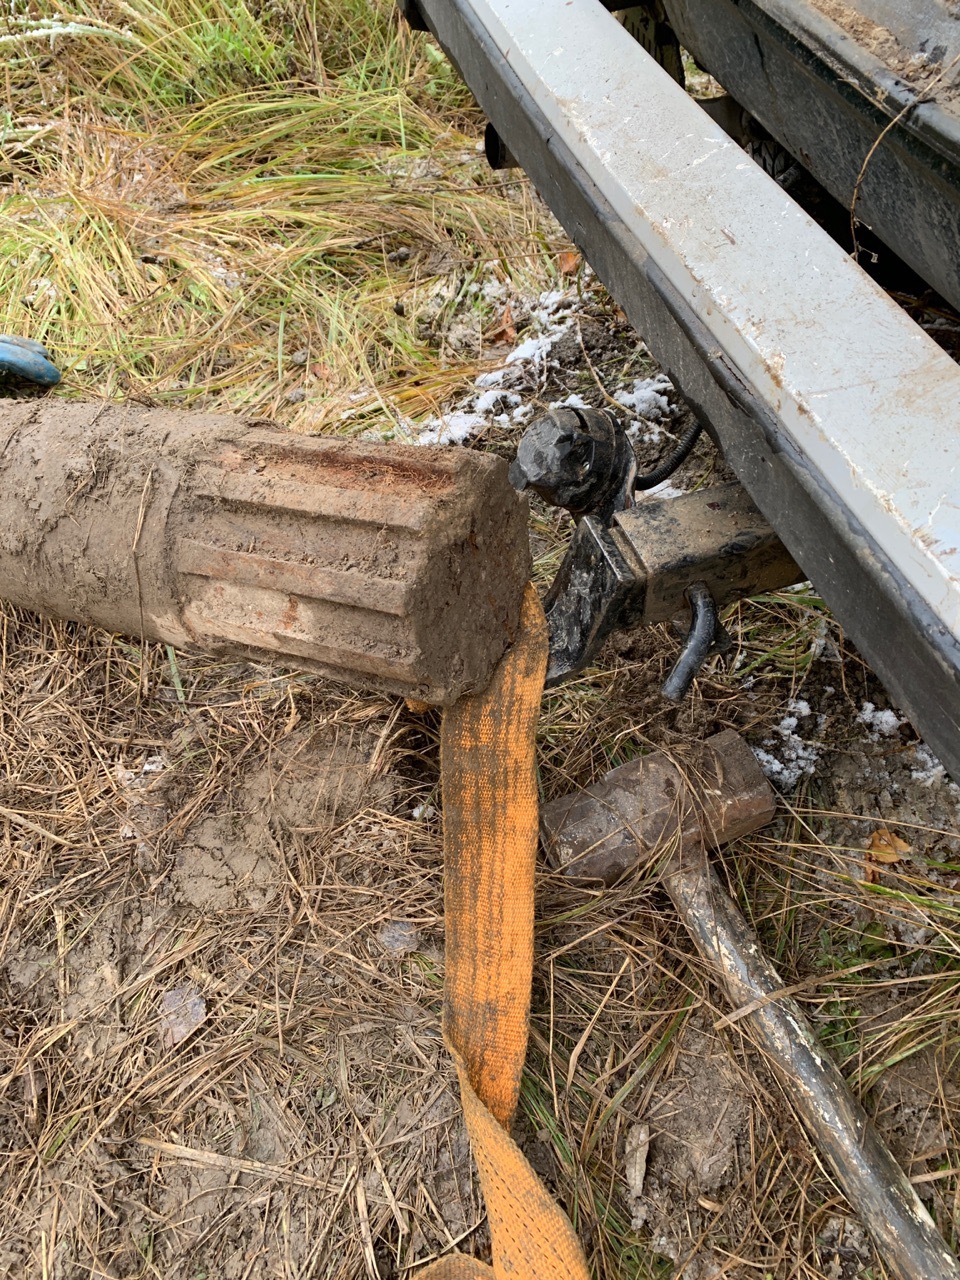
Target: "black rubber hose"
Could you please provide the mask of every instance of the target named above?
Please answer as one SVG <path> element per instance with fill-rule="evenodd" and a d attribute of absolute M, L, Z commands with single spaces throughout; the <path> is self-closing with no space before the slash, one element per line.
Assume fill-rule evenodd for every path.
<path fill-rule="evenodd" d="M 649 473 L 637 476 L 634 486 L 635 490 L 648 490 L 665 481 L 687 458 L 698 440 L 703 428 L 699 422 L 694 422 L 683 435 L 674 450 Z"/>
<path fill-rule="evenodd" d="M 674 666 L 662 687 L 662 696 L 676 703 L 682 700 L 713 646 L 718 626 L 717 606 L 707 585 L 703 582 L 690 584 L 685 593 L 691 609 L 691 625 L 682 650 Z"/>

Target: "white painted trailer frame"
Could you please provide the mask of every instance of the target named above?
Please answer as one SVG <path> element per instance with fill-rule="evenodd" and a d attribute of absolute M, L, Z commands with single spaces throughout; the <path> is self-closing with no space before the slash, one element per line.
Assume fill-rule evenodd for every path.
<path fill-rule="evenodd" d="M 707 420 L 742 482 L 914 723 L 956 778 L 960 770 L 960 368 L 732 141 L 595 0 L 419 0 L 418 8 L 507 145 L 694 408 Z"/>

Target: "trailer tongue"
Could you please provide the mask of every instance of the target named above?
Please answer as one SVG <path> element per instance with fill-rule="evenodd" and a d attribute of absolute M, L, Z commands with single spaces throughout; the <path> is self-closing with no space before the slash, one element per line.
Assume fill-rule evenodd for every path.
<path fill-rule="evenodd" d="M 769 178 L 595 0 L 420 0 L 421 15 L 466 79 L 495 128 L 672 378 L 715 436 L 758 507 L 944 764 L 960 777 L 960 368 Z"/>

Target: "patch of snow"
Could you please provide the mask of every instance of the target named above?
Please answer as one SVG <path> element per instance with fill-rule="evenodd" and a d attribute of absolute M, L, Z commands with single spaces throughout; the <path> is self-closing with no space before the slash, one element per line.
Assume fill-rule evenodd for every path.
<path fill-rule="evenodd" d="M 545 361 L 556 338 L 560 334 L 556 330 L 546 333 L 529 337 L 522 342 L 508 354 L 504 363 L 509 366 L 521 362 L 530 362 L 541 363 Z"/>
<path fill-rule="evenodd" d="M 507 391 L 501 388 L 491 388 L 475 398 L 473 407 L 475 412 L 486 413 L 496 408 L 513 408 L 520 405 L 521 399 L 519 395 Z"/>
<path fill-rule="evenodd" d="M 472 400 L 466 399 L 459 408 L 419 423 L 404 421 L 401 428 L 403 434 L 418 444 L 463 444 L 489 420 L 484 415 L 496 414 L 495 421 L 503 425 L 524 422 L 533 411 L 533 405 L 521 403 L 521 396 L 508 388 L 515 385 L 521 386 L 530 371 L 539 376 L 544 372 L 554 344 L 574 323 L 572 311 L 579 301 L 579 294 L 569 290 L 551 290 L 541 294 L 529 310 L 532 328 L 538 331 L 529 334 L 505 357 L 502 367 L 482 373 L 475 379 Z M 508 292 L 503 282 L 493 279 L 485 282 L 480 290 L 487 300 L 501 302 Z M 579 395 L 571 394 L 562 404 L 578 408 L 589 407 Z"/>
<path fill-rule="evenodd" d="M 461 410 L 451 412 L 441 417 L 433 417 L 412 429 L 417 432 L 416 443 L 423 445 L 431 445 L 462 444 L 487 422 L 484 415 L 479 413 Z"/>
<path fill-rule="evenodd" d="M 654 422 L 674 416 L 675 411 L 666 394 L 673 390 L 673 384 L 665 374 L 660 373 L 651 378 L 635 380 L 632 390 L 622 390 L 614 393 L 614 399 L 640 419 L 645 419 Z"/>
<path fill-rule="evenodd" d="M 551 290 L 541 293 L 536 304 L 531 309 L 531 316 L 544 325 L 548 325 L 560 311 L 570 309 L 577 301 L 576 295 L 564 290 Z"/>
<path fill-rule="evenodd" d="M 530 318 L 541 331 L 524 338 L 505 358 L 503 368 L 480 375 L 476 381 L 478 387 L 501 385 L 511 366 L 530 364 L 542 369 L 545 365 L 554 344 L 573 324 L 573 316 L 562 313 L 570 310 L 577 301 L 577 296 L 557 289 L 541 294 L 537 302 L 530 310 Z"/>
<path fill-rule="evenodd" d="M 876 742 L 881 737 L 890 737 L 896 734 L 904 723 L 905 719 L 892 710 L 888 709 L 877 708 L 874 703 L 866 701 L 855 719 L 859 722 L 865 724 L 870 730 L 869 737 Z"/>
<path fill-rule="evenodd" d="M 946 770 L 939 760 L 924 743 L 917 743 L 914 748 L 914 754 L 917 764 L 917 768 L 911 770 L 911 778 L 925 787 L 931 787 L 936 783 L 942 782 L 946 777 Z"/>
<path fill-rule="evenodd" d="M 814 772 L 819 759 L 819 750 L 816 744 L 805 740 L 797 731 L 800 721 L 813 719 L 816 731 L 822 730 L 825 719 L 823 715 L 814 716 L 808 702 L 803 699 L 791 699 L 787 705 L 787 713 L 775 728 L 772 735 L 764 741 L 763 747 L 753 749 L 765 775 L 782 791 L 792 790 L 802 778 Z"/>
<path fill-rule="evenodd" d="M 656 443 L 660 440 L 664 433 L 658 426 L 636 419 L 628 422 L 626 429 L 626 435 L 633 442 L 641 441 L 645 443 Z"/>
<path fill-rule="evenodd" d="M 810 644 L 810 652 L 813 658 L 831 662 L 838 662 L 842 660 L 839 650 L 835 641 L 829 633 L 829 625 L 826 619 L 820 619 L 816 626 L 815 633 Z"/>
<path fill-rule="evenodd" d="M 497 303 L 503 301 L 506 296 L 506 287 L 504 283 L 494 277 L 486 280 L 480 288 L 480 293 L 484 300 L 490 303 Z"/>
<path fill-rule="evenodd" d="M 575 393 L 571 393 L 564 400 L 560 401 L 551 402 L 549 406 L 551 409 L 563 407 L 571 407 L 577 409 L 586 410 L 592 407 L 579 395 Z"/>
<path fill-rule="evenodd" d="M 509 413 L 503 411 L 494 415 L 496 409 L 517 411 L 521 407 L 520 396 L 501 387 L 493 387 L 474 397 L 472 407 L 451 410 L 447 413 L 432 417 L 419 424 L 407 420 L 403 424 L 404 433 L 415 443 L 425 445 L 463 444 L 486 425 L 492 414 L 493 420 L 503 425 L 509 425 L 511 421 Z"/>

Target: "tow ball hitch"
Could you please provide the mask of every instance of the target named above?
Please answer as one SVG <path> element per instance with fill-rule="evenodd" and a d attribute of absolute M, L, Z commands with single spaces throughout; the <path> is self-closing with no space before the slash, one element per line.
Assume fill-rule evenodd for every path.
<path fill-rule="evenodd" d="M 536 418 L 523 434 L 509 476 L 516 489 L 536 492 L 547 504 L 568 510 L 575 522 L 570 545 L 544 601 L 550 633 L 549 687 L 571 678 L 591 662 L 612 630 L 664 622 L 685 615 L 689 620 L 682 650 L 661 691 L 672 702 L 682 699 L 708 655 L 730 645 L 718 617 L 719 607 L 750 594 L 782 588 L 803 580 L 805 576 L 740 484 L 728 483 L 669 497 L 658 497 L 655 490 L 688 456 L 700 433 L 699 425 L 688 430 L 668 458 L 646 476 L 639 475 L 632 445 L 620 420 L 610 411 L 561 407 Z"/>

